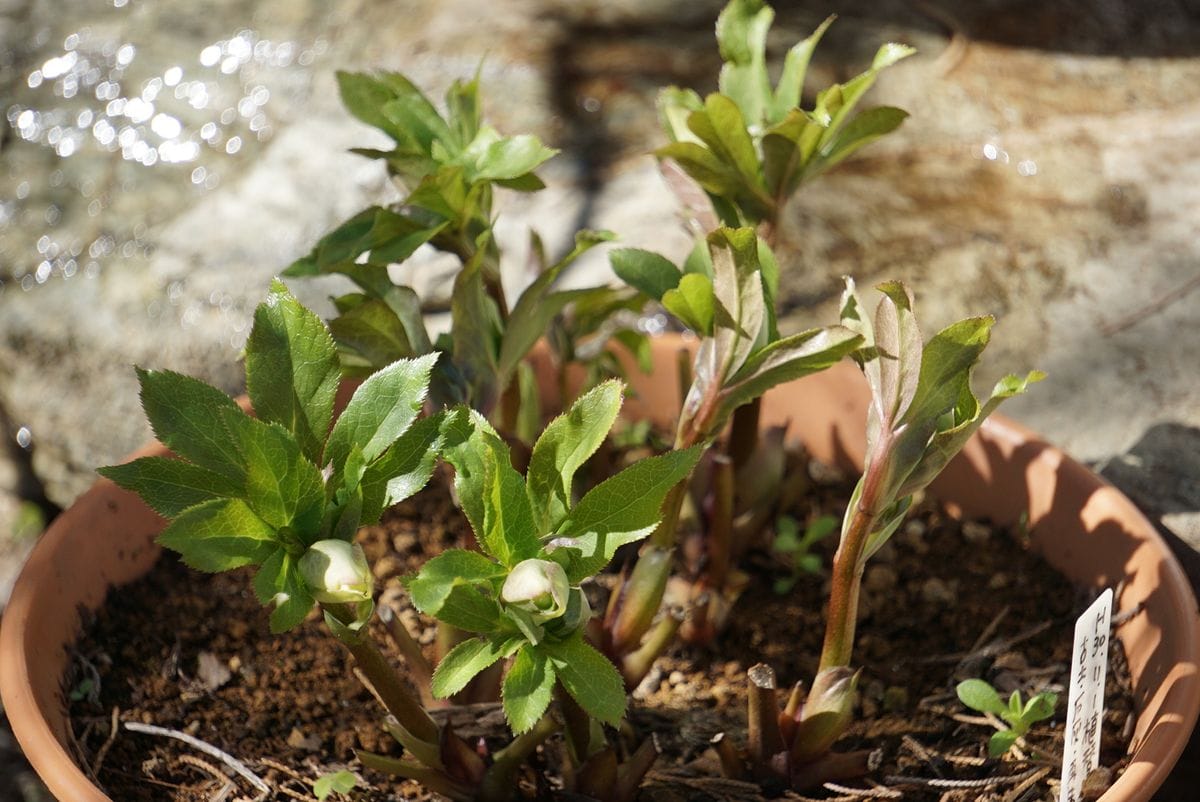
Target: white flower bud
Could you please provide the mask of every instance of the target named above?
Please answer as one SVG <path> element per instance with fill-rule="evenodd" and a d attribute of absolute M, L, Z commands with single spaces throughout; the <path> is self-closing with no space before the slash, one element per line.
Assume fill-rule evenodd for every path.
<path fill-rule="evenodd" d="M 372 599 L 373 578 L 363 550 L 359 545 L 336 539 L 329 539 L 315 542 L 299 560 L 300 573 L 316 601 L 326 604 L 357 603 Z"/>
<path fill-rule="evenodd" d="M 505 604 L 517 607 L 529 613 L 536 624 L 562 616 L 566 612 L 570 587 L 567 576 L 561 565 L 550 560 L 529 559 L 518 563 L 511 571 L 503 584 L 500 596 Z"/>

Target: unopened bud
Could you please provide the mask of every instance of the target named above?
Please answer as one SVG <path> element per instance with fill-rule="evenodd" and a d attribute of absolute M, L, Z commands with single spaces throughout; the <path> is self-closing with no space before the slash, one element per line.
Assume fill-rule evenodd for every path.
<path fill-rule="evenodd" d="M 357 603 L 372 599 L 373 578 L 363 550 L 359 545 L 336 539 L 327 539 L 313 544 L 299 560 L 299 570 L 314 598 L 322 604 Z"/>
<path fill-rule="evenodd" d="M 566 612 L 570 588 L 567 576 L 561 565 L 550 560 L 529 559 L 519 563 L 511 570 L 502 587 L 500 596 L 504 603 L 529 613 L 535 623 L 542 623 L 561 616 Z"/>

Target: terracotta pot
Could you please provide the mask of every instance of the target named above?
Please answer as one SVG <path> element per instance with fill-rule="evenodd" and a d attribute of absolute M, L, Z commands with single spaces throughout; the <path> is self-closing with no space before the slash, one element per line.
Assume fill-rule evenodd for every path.
<path fill-rule="evenodd" d="M 1072 581 L 1096 588 L 1124 583 L 1114 609 L 1127 610 L 1142 602 L 1146 607 L 1117 630 L 1129 660 L 1138 711 L 1130 765 L 1102 801 L 1149 801 L 1182 753 L 1200 710 L 1200 619 L 1188 579 L 1151 524 L 1115 489 L 1020 426 L 995 415 L 932 489 L 954 512 L 1012 525 L 1025 515 L 1035 549 Z M 30 762 L 56 797 L 67 802 L 101 802 L 108 799 L 72 760 L 72 739 L 62 681 L 80 625 L 80 610 L 97 610 L 109 589 L 133 581 L 150 570 L 160 554 L 153 540 L 164 523 L 133 495 L 102 479 L 55 521 L 35 549 L 16 584 L 0 630 L 0 688 L 11 725 Z M 829 371 L 774 390 L 764 400 L 762 425 L 789 424 L 789 436 L 802 441 L 816 458 L 849 468 L 860 464 L 865 445 L 866 386 L 856 368 L 845 363 Z M 680 404 L 673 359 L 683 341 L 666 336 L 654 344 L 661 382 L 631 372 L 636 398 L 627 403 L 627 412 L 668 426 Z M 163 452 L 160 446 L 150 446 L 134 456 Z"/>

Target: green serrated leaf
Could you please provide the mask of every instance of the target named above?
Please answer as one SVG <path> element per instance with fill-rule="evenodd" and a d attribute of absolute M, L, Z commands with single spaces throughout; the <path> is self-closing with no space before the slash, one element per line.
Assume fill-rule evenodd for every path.
<path fill-rule="evenodd" d="M 334 425 L 326 449 L 326 458 L 334 464 L 335 476 L 353 444 L 358 446 L 367 462 L 373 461 L 404 433 L 418 416 L 428 391 L 429 375 L 439 355 L 434 353 L 410 360 L 400 360 L 375 373 L 356 389 L 349 403 Z"/>
<path fill-rule="evenodd" d="M 909 115 L 906 111 L 892 107 L 878 107 L 863 112 L 857 115 L 836 134 L 823 149 L 819 158 L 804 177 L 812 178 L 839 163 L 861 148 L 898 128 Z"/>
<path fill-rule="evenodd" d="M 244 482 L 245 470 L 240 453 L 222 427 L 212 425 L 221 418 L 222 410 L 238 410 L 236 403 L 222 392 L 199 380 L 170 371 L 151 371 L 137 368 L 142 406 L 157 438 L 179 456 L 221 475 L 238 484 Z"/>
<path fill-rule="evenodd" d="M 546 428 L 533 447 L 527 472 L 526 488 L 538 532 L 549 532 L 558 527 L 571 505 L 573 476 L 597 449 L 609 432 L 621 407 L 623 387 L 619 381 L 606 381 L 591 390 L 575 402 L 568 411 L 554 419 Z"/>
<path fill-rule="evenodd" d="M 243 487 L 224 476 L 181 460 L 161 457 L 143 457 L 124 464 L 99 468 L 97 472 L 124 488 L 138 493 L 149 506 L 165 518 L 173 518 L 194 505 L 216 498 L 242 497 Z"/>
<path fill-rule="evenodd" d="M 313 276 L 336 271 L 342 264 L 351 263 L 366 249 L 363 243 L 374 224 L 375 219 L 381 207 L 371 206 L 339 224 L 331 231 L 322 237 L 309 255 L 299 260 L 284 271 L 283 275 L 291 277 Z"/>
<path fill-rule="evenodd" d="M 626 707 L 626 695 L 624 683 L 614 665 L 594 648 L 584 641 L 581 634 L 577 633 L 568 639 L 557 643 L 546 641 L 539 647 L 548 655 L 559 680 L 567 691 L 591 717 L 615 727 L 624 715 Z"/>
<path fill-rule="evenodd" d="M 245 502 L 238 499 L 216 499 L 188 508 L 173 520 L 156 539 L 159 544 L 179 553 L 185 564 L 197 570 L 213 573 L 225 571 L 245 565 L 263 563 L 280 545 L 278 533 L 253 512 Z"/>
<path fill-rule="evenodd" d="M 881 425 L 890 429 L 896 421 L 903 417 L 917 392 L 922 364 L 923 339 L 915 317 L 912 294 L 905 285 L 897 281 L 881 283 L 877 288 L 884 296 L 878 305 L 874 325 L 875 345 L 880 353 L 875 376 L 879 382 L 871 387 L 882 416 Z"/>
<path fill-rule="evenodd" d="M 500 313 L 494 300 L 488 296 L 483 280 L 481 263 L 487 242 L 481 242 L 475 255 L 464 266 L 456 278 L 451 303 L 453 353 L 455 366 L 461 371 L 470 390 L 472 406 L 479 409 L 490 409 L 498 391 L 498 360 L 503 328 L 500 321 Z"/>
<path fill-rule="evenodd" d="M 471 631 L 488 631 L 488 627 L 494 626 L 499 616 L 499 608 L 495 600 L 481 593 L 479 586 L 491 589 L 492 580 L 505 575 L 505 568 L 481 554 L 454 548 L 424 563 L 418 574 L 404 581 L 414 604 L 420 611 Z"/>
<path fill-rule="evenodd" d="M 246 370 L 247 390 L 259 419 L 278 423 L 294 435 L 305 456 L 318 464 L 332 417 L 333 401 L 341 377 L 334 343 L 319 317 L 299 304 L 282 283 L 275 279 L 265 302 L 256 309 L 253 326 L 246 347 Z"/>
<path fill-rule="evenodd" d="M 502 688 L 502 698 L 505 715 L 514 733 L 519 735 L 531 729 L 545 712 L 550 703 L 557 675 L 551 662 L 543 651 L 527 643 L 520 648 L 513 663 L 505 676 Z"/>
<path fill-rule="evenodd" d="M 712 333 L 714 314 L 714 293 L 712 281 L 705 275 L 698 273 L 689 273 L 682 276 L 677 286 L 664 293 L 661 300 L 663 306 L 693 332 L 701 337 L 708 336 Z"/>
<path fill-rule="evenodd" d="M 591 489 L 570 512 L 559 528 L 558 535 L 573 542 L 558 545 L 553 553 L 564 552 L 570 556 L 565 565 L 570 583 L 577 584 L 583 579 L 593 575 L 607 565 L 618 547 L 646 536 L 660 520 L 662 503 L 668 491 L 689 474 L 702 453 L 700 446 L 685 450 L 675 451 L 641 460 Z"/>
<path fill-rule="evenodd" d="M 409 342 L 404 326 L 391 308 L 383 300 L 363 298 L 362 302 L 341 311 L 340 315 L 329 322 L 329 328 L 338 346 L 358 356 L 367 364 L 377 369 L 400 359 L 414 356 L 415 352 Z"/>
<path fill-rule="evenodd" d="M 293 436 L 278 423 L 269 423 L 250 417 L 238 410 L 225 410 L 218 420 L 237 448 L 246 467 L 245 498 L 251 509 L 268 524 L 278 529 L 290 528 L 303 537 L 316 535 L 322 518 L 325 496 L 324 483 L 320 470 L 305 457 Z"/>
<path fill-rule="evenodd" d="M 505 444 L 498 439 L 491 439 L 483 453 L 483 530 L 476 533 L 482 549 L 510 568 L 522 561 L 536 556 L 540 551 L 540 533 L 536 527 L 524 479 L 512 465 L 509 450 Z"/>
<path fill-rule="evenodd" d="M 435 469 L 441 444 L 442 413 L 417 420 L 380 458 L 367 466 L 362 476 L 360 487 L 363 498 L 362 524 L 369 525 L 377 522 L 382 511 L 412 496 L 427 484 Z"/>
<path fill-rule="evenodd" d="M 661 159 L 672 159 L 705 191 L 711 195 L 723 198 L 737 198 L 742 190 L 742 180 L 733 165 L 728 165 L 704 145 L 690 141 L 680 141 L 671 143 L 656 150 L 655 155 Z"/>
<path fill-rule="evenodd" d="M 472 638 L 457 645 L 441 660 L 433 674 L 431 685 L 431 693 L 437 698 L 448 698 L 464 688 L 476 675 L 498 661 L 511 655 L 523 641 L 518 638 Z"/>

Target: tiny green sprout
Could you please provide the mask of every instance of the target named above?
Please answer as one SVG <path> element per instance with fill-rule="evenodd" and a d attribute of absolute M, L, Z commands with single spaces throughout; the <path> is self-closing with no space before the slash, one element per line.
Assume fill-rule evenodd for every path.
<path fill-rule="evenodd" d="M 1006 704 L 992 685 L 981 679 L 969 679 L 957 684 L 956 691 L 959 700 L 968 707 L 982 713 L 996 715 L 1007 724 L 1007 728 L 1000 727 L 989 739 L 988 750 L 990 757 L 998 757 L 1009 751 L 1019 739 L 1028 733 L 1034 723 L 1053 717 L 1057 703 L 1057 694 L 1045 691 L 1036 694 L 1023 703 L 1020 691 L 1014 690 Z"/>
<path fill-rule="evenodd" d="M 313 793 L 315 797 L 323 802 L 333 794 L 346 795 L 357 786 L 358 780 L 357 776 L 351 772 L 345 769 L 322 775 L 313 782 Z"/>
<path fill-rule="evenodd" d="M 838 521 L 834 516 L 823 515 L 812 520 L 801 535 L 798 521 L 790 516 L 780 516 L 776 523 L 776 536 L 772 545 L 773 551 L 790 556 L 793 572 L 791 576 L 777 579 L 774 585 L 775 593 L 782 594 L 789 592 L 804 574 L 818 574 L 821 570 L 821 561 L 819 556 L 811 551 L 814 546 L 837 529 Z"/>

